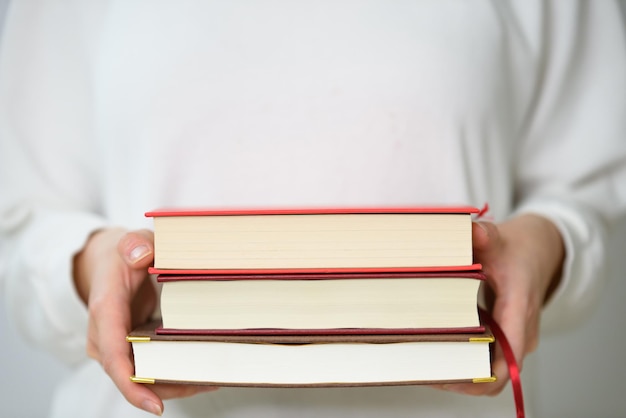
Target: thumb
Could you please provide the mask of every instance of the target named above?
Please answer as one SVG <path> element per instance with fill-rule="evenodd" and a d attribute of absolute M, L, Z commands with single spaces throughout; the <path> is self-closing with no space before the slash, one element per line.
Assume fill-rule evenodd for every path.
<path fill-rule="evenodd" d="M 472 238 L 473 248 L 475 252 L 482 253 L 489 252 L 500 248 L 502 239 L 498 227 L 494 224 L 490 222 L 473 222 L 472 227 Z"/>
<path fill-rule="evenodd" d="M 521 297 L 515 297 L 511 294 L 508 298 L 504 296 L 496 298 L 493 311 L 493 319 L 499 324 L 509 343 L 521 370 L 524 357 L 526 353 L 525 348 L 527 344 L 527 318 L 524 313 L 529 309 L 526 300 Z M 502 359 L 504 365 L 504 358 Z"/>
<path fill-rule="evenodd" d="M 154 256 L 154 236 L 152 231 L 146 229 L 142 229 L 125 234 L 118 243 L 117 249 L 119 254 L 129 267 L 136 269 L 145 269 L 152 263 Z"/>

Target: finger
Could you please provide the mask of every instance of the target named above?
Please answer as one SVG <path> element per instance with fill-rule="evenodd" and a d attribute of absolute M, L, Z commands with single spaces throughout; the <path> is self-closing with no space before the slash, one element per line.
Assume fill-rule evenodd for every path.
<path fill-rule="evenodd" d="M 507 379 L 502 382 L 499 380 L 492 383 L 456 383 L 437 385 L 432 386 L 436 389 L 472 396 L 483 396 L 485 395 L 492 396 L 496 395 L 502 391 L 506 385 Z"/>
<path fill-rule="evenodd" d="M 124 340 L 131 328 L 131 300 L 138 294 L 138 290 L 147 283 L 145 272 L 138 270 L 134 271 L 126 267 L 121 259 L 113 260 L 109 268 L 100 272 L 98 278 L 94 280 L 89 302 L 89 316 L 90 320 L 89 333 L 89 353 L 99 361 L 106 372 L 129 402 L 134 405 L 149 412 L 160 415 L 163 409 L 163 404 L 157 395 L 147 388 L 132 383 L 129 378 L 134 372 L 132 361 L 130 345 Z"/>
<path fill-rule="evenodd" d="M 214 386 L 200 385 L 176 384 L 156 384 L 150 386 L 150 389 L 162 399 L 169 399 L 190 397 L 200 393 L 211 392 L 218 390 L 219 388 Z"/>
<path fill-rule="evenodd" d="M 474 248 L 479 262 L 484 263 L 484 270 L 487 277 L 487 283 L 494 296 L 492 314 L 494 319 L 501 327 L 508 338 L 517 360 L 521 363 L 525 352 L 526 329 L 529 322 L 529 304 L 528 295 L 532 294 L 529 288 L 530 282 L 521 275 L 526 266 L 511 262 L 509 258 L 504 256 L 507 249 L 506 243 L 497 225 L 487 222 L 475 222 L 472 229 Z"/>
<path fill-rule="evenodd" d="M 492 360 L 492 367 L 491 374 L 497 378 L 496 382 L 484 383 L 453 383 L 437 385 L 432 386 L 437 389 L 462 394 L 476 396 L 485 396 L 483 395 L 493 396 L 499 394 L 505 387 L 508 381 L 508 368 L 506 362 L 500 349 L 496 346 L 494 353 L 494 357 Z"/>
<path fill-rule="evenodd" d="M 129 267 L 136 269 L 145 269 L 152 263 L 154 251 L 154 237 L 152 231 L 144 229 L 126 233 L 120 240 L 117 247 L 119 254 Z"/>
<path fill-rule="evenodd" d="M 499 345 L 495 345 L 493 355 L 491 372 L 493 376 L 496 376 L 497 381 L 489 383 L 456 383 L 433 385 L 433 387 L 440 390 L 449 391 L 462 394 L 477 396 L 487 395 L 490 396 L 494 396 L 500 393 L 506 386 L 509 379 L 508 366 L 501 349 Z"/>
<path fill-rule="evenodd" d="M 491 396 L 499 394 L 506 386 L 510 378 L 508 364 L 500 345 L 496 341 L 493 352 L 492 363 L 492 375 L 496 377 L 496 382 L 486 385 L 485 386 L 483 394 Z"/>
<path fill-rule="evenodd" d="M 485 252 L 499 248 L 501 241 L 501 237 L 497 227 L 495 224 L 488 222 L 473 222 L 472 227 L 472 242 L 474 251 L 481 252 Z"/>
<path fill-rule="evenodd" d="M 534 327 L 530 327 L 527 331 L 525 350 L 525 355 L 534 352 L 538 348 L 539 342 L 539 322 L 538 320 L 534 323 L 538 324 Z"/>
<path fill-rule="evenodd" d="M 98 289 L 98 294 L 89 304 L 91 327 L 100 362 L 105 371 L 111 378 L 121 392 L 129 402 L 137 407 L 160 416 L 163 409 L 162 401 L 153 391 L 142 385 L 136 385 L 128 379 L 134 374 L 134 368 L 131 358 L 131 346 L 124 340 L 131 327 L 130 303 L 131 293 L 119 284 L 120 280 L 111 277 L 109 281 L 104 281 L 103 289 Z"/>
<path fill-rule="evenodd" d="M 504 295 L 499 295 L 496 299 L 494 304 L 493 315 L 494 320 L 499 324 L 512 350 L 519 369 L 521 371 L 526 352 L 527 334 L 527 329 L 529 325 L 527 314 L 527 299 L 520 296 L 523 292 L 514 291 L 517 297 L 507 297 Z M 492 362 L 492 371 L 497 378 L 500 385 L 494 385 L 487 390 L 485 394 L 492 395 L 497 394 L 508 381 L 509 376 L 508 364 L 499 344 L 497 345 L 494 354 L 494 358 Z"/>
<path fill-rule="evenodd" d="M 133 299 L 131 306 L 131 314 L 132 322 L 131 324 L 133 328 L 137 326 L 145 323 L 150 320 L 155 310 L 157 303 L 157 292 L 152 282 L 146 278 L 141 284 Z"/>
<path fill-rule="evenodd" d="M 474 262 L 482 264 L 484 273 L 487 275 L 487 283 L 497 294 L 499 284 L 492 279 L 496 276 L 492 273 L 504 267 L 501 264 L 503 259 L 502 255 L 506 248 L 504 240 L 498 228 L 495 224 L 487 222 L 474 222 L 472 225 L 472 236 L 473 244 Z"/>
<path fill-rule="evenodd" d="M 90 322 L 88 329 L 88 333 L 86 351 L 87 355 L 91 358 L 95 360 L 100 363 L 100 357 L 95 336 L 95 332 L 92 332 L 93 328 Z"/>

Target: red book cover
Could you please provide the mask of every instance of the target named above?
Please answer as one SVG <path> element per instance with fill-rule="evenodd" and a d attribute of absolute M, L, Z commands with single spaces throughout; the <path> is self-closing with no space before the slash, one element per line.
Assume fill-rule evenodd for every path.
<path fill-rule="evenodd" d="M 305 273 L 380 272 L 445 271 L 479 270 L 480 266 L 472 263 L 471 226 L 471 215 L 479 212 L 478 208 L 467 206 L 426 206 L 418 207 L 304 208 L 208 209 L 163 209 L 147 212 L 146 216 L 154 218 L 155 242 L 155 260 L 150 274 L 241 274 L 247 272 L 257 274 Z"/>

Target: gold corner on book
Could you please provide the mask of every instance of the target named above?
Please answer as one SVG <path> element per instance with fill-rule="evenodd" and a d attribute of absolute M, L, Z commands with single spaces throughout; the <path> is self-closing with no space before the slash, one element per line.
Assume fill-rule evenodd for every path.
<path fill-rule="evenodd" d="M 148 384 L 155 384 L 155 379 L 149 378 L 143 378 L 135 376 L 130 376 L 130 380 L 135 383 Z"/>
<path fill-rule="evenodd" d="M 496 382 L 497 378 L 495 376 L 491 376 L 491 377 L 480 378 L 476 378 L 472 379 L 473 383 L 491 383 Z"/>
<path fill-rule="evenodd" d="M 495 338 L 492 336 L 488 336 L 490 337 L 471 337 L 469 338 L 469 342 L 474 343 L 491 343 L 495 342 Z"/>
<path fill-rule="evenodd" d="M 126 339 L 127 342 L 132 343 L 137 343 L 150 342 L 151 340 L 151 338 L 146 336 L 127 336 Z"/>

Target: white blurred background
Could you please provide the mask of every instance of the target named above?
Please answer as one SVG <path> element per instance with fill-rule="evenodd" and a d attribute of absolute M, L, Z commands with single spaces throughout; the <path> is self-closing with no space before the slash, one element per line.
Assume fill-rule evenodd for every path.
<path fill-rule="evenodd" d="M 615 418 L 626 417 L 626 406 L 624 384 L 626 378 L 626 302 L 626 224 L 620 228 L 614 243 L 615 261 L 610 267 L 612 273 L 601 304 L 576 330 L 560 335 L 545 336 L 541 342 L 538 352 L 533 355 L 540 366 L 540 379 L 535 387 L 524 389 L 536 392 L 538 401 L 537 409 L 538 417 L 562 418 Z M 69 372 L 62 365 L 46 353 L 36 350 L 23 341 L 7 318 L 4 306 L 0 306 L 0 418 L 28 418 L 45 417 L 51 401 L 53 386 Z M 7 4 L 9 0 L 0 0 L 0 31 Z M 626 0 L 621 1 L 626 11 Z"/>

